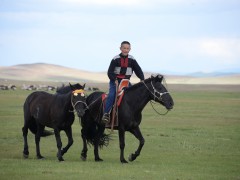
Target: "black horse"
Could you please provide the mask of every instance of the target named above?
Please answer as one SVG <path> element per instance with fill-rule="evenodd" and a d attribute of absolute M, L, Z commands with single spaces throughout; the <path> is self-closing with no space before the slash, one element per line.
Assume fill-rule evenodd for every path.
<path fill-rule="evenodd" d="M 53 95 L 43 91 L 34 92 L 29 95 L 26 100 L 24 104 L 24 126 L 22 129 L 24 140 L 24 144 L 23 157 L 28 158 L 29 153 L 28 148 L 28 144 L 27 140 L 28 128 L 35 136 L 36 150 L 37 158 L 40 159 L 44 158 L 41 154 L 39 145 L 40 141 L 40 137 L 43 136 L 45 126 L 53 128 L 56 139 L 58 151 L 57 156 L 59 161 L 64 161 L 63 156 L 68 150 L 73 143 L 72 132 L 71 126 L 74 120 L 74 110 L 76 111 L 78 116 L 81 117 L 84 115 L 86 108 L 86 98 L 83 91 L 84 87 L 78 84 L 72 86 L 71 83 L 67 89 L 72 89 L 68 93 L 64 94 L 57 93 Z M 64 130 L 68 138 L 68 143 L 66 147 L 62 149 L 62 144 L 60 134 L 60 130 Z"/>
<path fill-rule="evenodd" d="M 149 78 L 130 87 L 125 90 L 125 94 L 123 98 L 120 106 L 118 110 L 118 115 L 119 125 L 114 129 L 117 129 L 119 134 L 120 150 L 120 161 L 123 163 L 127 163 L 124 157 L 125 139 L 125 131 L 129 131 L 138 139 L 140 143 L 137 151 L 129 156 L 129 161 L 134 161 L 140 153 L 145 141 L 140 130 L 139 126 L 141 122 L 142 116 L 141 112 L 147 103 L 151 100 L 153 100 L 163 105 L 169 110 L 173 108 L 174 103 L 172 98 L 167 90 L 162 83 L 163 77 L 162 75 L 157 75 Z M 87 97 L 86 101 L 88 105 L 88 109 L 84 115 L 81 119 L 82 129 L 83 149 L 81 154 L 81 158 L 86 161 L 87 155 L 87 142 L 94 145 L 94 149 L 95 161 L 103 161 L 99 156 L 98 149 L 99 145 L 104 139 L 104 133 L 105 125 L 101 123 L 102 113 L 102 92 L 95 92 Z"/>

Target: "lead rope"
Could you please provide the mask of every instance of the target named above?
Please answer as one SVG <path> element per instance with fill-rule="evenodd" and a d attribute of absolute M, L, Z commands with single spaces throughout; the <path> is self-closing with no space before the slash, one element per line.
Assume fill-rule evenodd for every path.
<path fill-rule="evenodd" d="M 155 108 L 154 109 L 153 102 L 151 100 L 150 103 L 155 112 L 160 115 L 165 115 L 170 111 L 168 110 L 164 113 L 163 114 L 158 112 Z"/>

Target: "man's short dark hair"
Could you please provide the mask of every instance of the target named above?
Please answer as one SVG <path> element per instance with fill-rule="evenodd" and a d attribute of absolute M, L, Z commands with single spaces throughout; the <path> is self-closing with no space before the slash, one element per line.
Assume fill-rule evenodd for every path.
<path fill-rule="evenodd" d="M 121 46 L 124 44 L 132 45 L 127 41 L 123 41 L 121 44 Z"/>

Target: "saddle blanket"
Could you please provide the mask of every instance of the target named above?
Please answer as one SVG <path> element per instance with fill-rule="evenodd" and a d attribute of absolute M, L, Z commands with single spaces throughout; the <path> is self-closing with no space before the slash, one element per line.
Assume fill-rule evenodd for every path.
<path fill-rule="evenodd" d="M 118 87 L 117 100 L 117 106 L 118 108 L 121 105 L 122 99 L 124 95 L 124 88 L 128 87 L 129 85 L 129 80 L 127 79 L 123 79 L 120 83 Z M 107 94 L 106 93 L 102 94 L 103 109 L 104 108 L 105 108 L 107 96 Z M 117 108 L 116 109 L 116 114 L 114 122 L 114 127 L 117 127 L 118 125 L 118 119 Z M 109 123 L 106 124 L 106 127 L 111 127 L 112 121 L 112 114 L 111 112 L 110 117 L 111 119 Z"/>

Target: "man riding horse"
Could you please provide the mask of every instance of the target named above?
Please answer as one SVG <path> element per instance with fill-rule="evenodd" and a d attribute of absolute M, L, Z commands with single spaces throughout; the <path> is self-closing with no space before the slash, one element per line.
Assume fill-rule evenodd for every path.
<path fill-rule="evenodd" d="M 109 85 L 109 92 L 108 97 L 106 102 L 106 106 L 104 110 L 104 114 L 102 118 L 102 122 L 107 124 L 110 120 L 110 112 L 114 103 L 115 98 L 116 94 L 116 85 L 120 83 L 122 79 L 130 79 L 131 76 L 133 72 L 134 71 L 138 78 L 142 81 L 144 80 L 144 76 L 143 72 L 141 68 L 133 56 L 129 55 L 130 49 L 131 51 L 131 46 L 129 42 L 127 41 L 123 41 L 120 48 L 121 52 L 120 54 L 115 56 L 112 60 L 108 69 L 108 76 L 110 80 Z"/>

